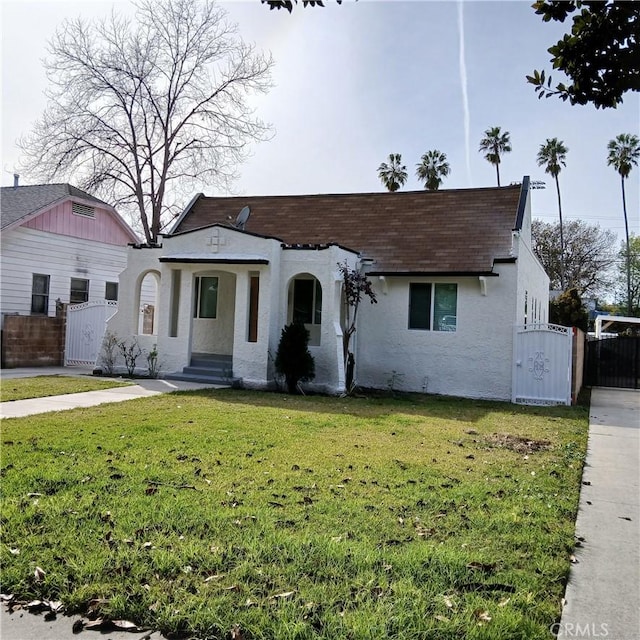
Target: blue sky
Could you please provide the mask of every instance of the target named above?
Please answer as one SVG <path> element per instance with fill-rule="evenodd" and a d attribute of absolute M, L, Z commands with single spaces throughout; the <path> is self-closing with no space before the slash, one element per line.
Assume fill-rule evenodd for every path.
<path fill-rule="evenodd" d="M 401 153 L 410 175 L 405 189 L 422 189 L 415 176 L 415 166 L 424 152 L 436 148 L 446 153 L 452 169 L 442 188 L 460 188 L 495 185 L 495 169 L 478 152 L 479 141 L 487 127 L 500 126 L 511 133 L 513 152 L 505 156 L 501 165 L 501 184 L 522 180 L 523 175 L 547 182 L 547 189 L 533 192 L 533 215 L 549 222 L 558 219 L 555 185 L 536 163 L 536 153 L 546 138 L 559 137 L 569 149 L 566 166 L 560 177 L 565 218 L 579 218 L 615 232 L 621 240 L 624 234 L 619 177 L 606 163 L 606 143 L 620 133 L 640 133 L 640 95 L 629 94 L 617 110 L 597 110 L 591 106 L 572 106 L 557 99 L 539 100 L 524 77 L 535 68 L 550 68 L 548 49 L 569 26 L 542 22 L 526 2 L 476 1 L 412 2 L 360 0 L 336 5 L 328 0 L 326 9 L 296 9 L 293 13 L 270 11 L 257 0 L 222 2 L 245 39 L 275 56 L 274 87 L 268 95 L 254 99 L 258 115 L 274 125 L 274 138 L 255 147 L 251 158 L 241 167 L 234 193 L 250 195 L 382 191 L 376 168 L 391 153 Z M 19 154 L 14 141 L 44 109 L 45 76 L 41 66 L 47 40 L 64 17 L 107 15 L 113 5 L 120 11 L 130 11 L 126 2 L 4 1 L 2 7 L 2 185 L 10 185 Z M 635 168 L 626 186 L 631 232 L 640 233 L 640 168 Z M 460 34 L 464 31 L 464 65 L 460 58 Z M 209 195 L 219 195 L 205 183 L 198 189 Z M 467 98 L 468 132 L 465 126 L 465 86 Z"/>

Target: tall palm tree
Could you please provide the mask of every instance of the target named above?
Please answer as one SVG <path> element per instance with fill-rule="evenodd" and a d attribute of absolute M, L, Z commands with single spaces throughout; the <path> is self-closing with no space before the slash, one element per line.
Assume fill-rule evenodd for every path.
<path fill-rule="evenodd" d="M 555 138 L 551 138 L 541 145 L 537 157 L 538 166 L 545 166 L 545 172 L 550 174 L 555 179 L 557 192 L 559 215 L 560 241 L 560 273 L 561 287 L 563 291 L 565 287 L 564 268 L 564 242 L 561 199 L 558 176 L 561 170 L 561 167 L 566 166 L 565 160 L 568 149 L 563 142 Z"/>
<path fill-rule="evenodd" d="M 381 163 L 378 168 L 378 175 L 383 184 L 390 192 L 394 192 L 404 185 L 407 179 L 407 175 L 406 166 L 402 165 L 401 154 L 390 154 L 387 162 Z"/>
<path fill-rule="evenodd" d="M 438 150 L 432 150 L 426 152 L 421 158 L 421 162 L 417 164 L 416 176 L 425 182 L 425 189 L 432 190 L 437 190 L 441 184 L 443 178 L 449 175 L 450 171 L 450 167 L 446 159 L 446 155 Z"/>
<path fill-rule="evenodd" d="M 486 152 L 484 158 L 496 167 L 497 179 L 497 185 L 500 186 L 500 180 L 499 167 L 501 154 L 511 152 L 512 149 L 510 141 L 510 136 L 509 132 L 502 133 L 500 126 L 487 129 L 484 133 L 485 137 L 480 140 L 479 152 Z"/>
<path fill-rule="evenodd" d="M 625 227 L 626 241 L 626 260 L 627 282 L 627 312 L 630 317 L 632 312 L 631 289 L 631 255 L 629 241 L 628 221 L 626 208 L 625 187 L 625 179 L 628 177 L 633 165 L 638 165 L 638 161 L 640 157 L 640 141 L 637 136 L 630 134 L 620 134 L 613 140 L 609 141 L 608 146 L 608 155 L 607 164 L 614 167 L 621 177 L 622 198 Z"/>

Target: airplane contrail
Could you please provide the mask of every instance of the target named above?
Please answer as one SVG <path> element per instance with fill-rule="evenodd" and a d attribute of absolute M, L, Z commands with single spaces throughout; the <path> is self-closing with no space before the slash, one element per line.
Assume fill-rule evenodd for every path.
<path fill-rule="evenodd" d="M 464 23 L 463 0 L 458 0 L 457 6 L 458 12 L 459 52 L 459 67 L 462 96 L 464 120 L 465 150 L 465 155 L 468 186 L 472 186 L 470 158 L 470 119 L 469 104 L 467 88 L 467 78 L 465 56 L 465 52 Z"/>

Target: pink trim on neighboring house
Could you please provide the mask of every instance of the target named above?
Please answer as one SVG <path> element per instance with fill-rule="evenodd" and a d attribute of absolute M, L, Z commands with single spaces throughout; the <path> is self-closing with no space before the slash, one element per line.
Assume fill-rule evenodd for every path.
<path fill-rule="evenodd" d="M 42 231 L 110 244 L 123 246 L 132 241 L 131 237 L 108 210 L 95 206 L 95 217 L 92 218 L 72 213 L 72 200 L 66 200 L 61 203 L 53 206 L 36 217 L 26 221 L 21 226 Z M 82 201 L 82 204 L 95 205 L 88 201 Z"/>

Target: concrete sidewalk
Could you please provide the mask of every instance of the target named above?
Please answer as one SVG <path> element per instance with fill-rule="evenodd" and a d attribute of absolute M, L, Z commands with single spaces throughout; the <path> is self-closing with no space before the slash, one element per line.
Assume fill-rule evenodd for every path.
<path fill-rule="evenodd" d="M 583 476 L 579 509 L 576 525 L 576 535 L 581 544 L 575 551 L 577 562 L 572 567 L 565 597 L 566 603 L 557 630 L 559 639 L 604 637 L 608 640 L 638 640 L 640 636 L 640 391 L 598 388 L 592 390 L 588 450 Z"/>
<path fill-rule="evenodd" d="M 142 398 L 175 391 L 194 390 L 209 388 L 223 388 L 218 385 L 159 379 L 135 379 L 133 385 L 125 385 L 108 389 L 56 396 L 13 401 L 0 403 L 0 418 L 22 417 L 36 414 L 124 401 L 136 398 Z M 47 368 L 13 369 L 5 369 L 0 372 L 1 379 L 9 379 L 49 375 L 86 376 L 91 374 L 91 369 L 84 367 L 49 367 Z"/>

